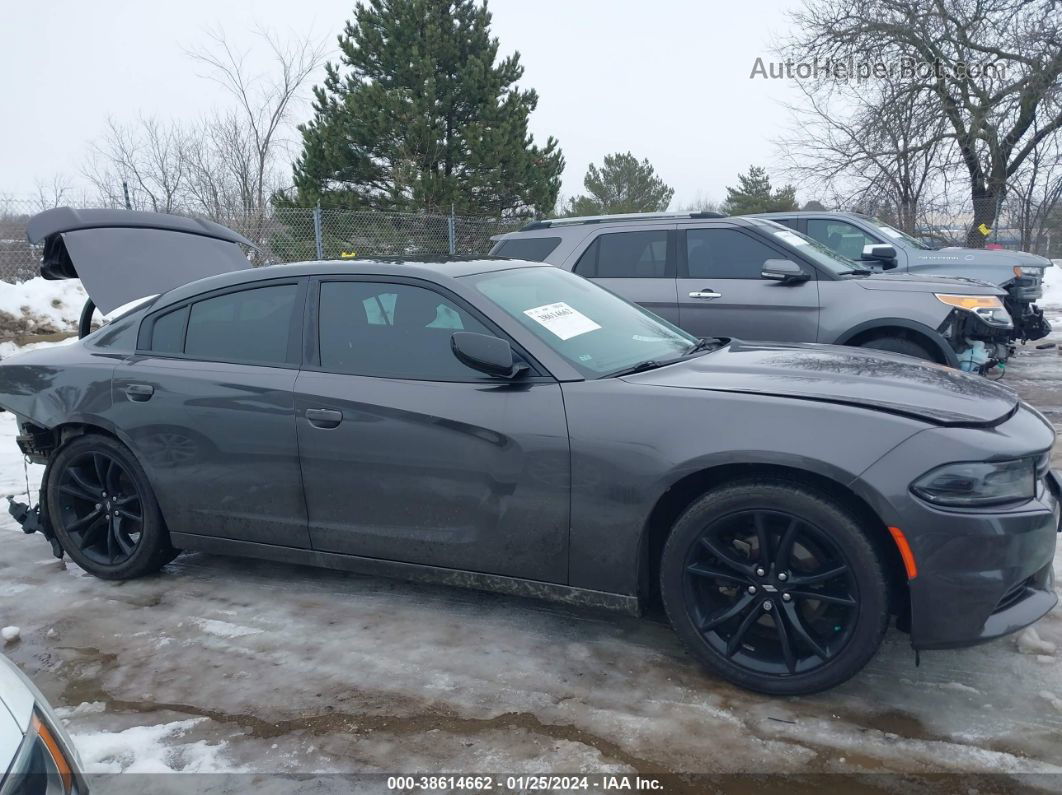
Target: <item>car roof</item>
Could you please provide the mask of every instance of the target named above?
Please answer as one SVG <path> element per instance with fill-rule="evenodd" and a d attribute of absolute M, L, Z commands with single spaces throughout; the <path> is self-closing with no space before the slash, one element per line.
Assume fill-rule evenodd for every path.
<path fill-rule="evenodd" d="M 622 213 L 603 215 L 564 217 L 532 221 L 517 231 L 531 231 L 541 229 L 557 229 L 566 227 L 593 224 L 633 222 L 666 222 L 678 220 L 725 218 L 724 214 L 712 211 L 687 211 L 683 212 L 656 212 Z"/>
<path fill-rule="evenodd" d="M 861 213 L 846 211 L 824 210 L 796 210 L 794 211 L 785 211 L 753 214 L 748 217 L 757 217 L 770 219 L 778 217 L 797 218 L 802 218 L 828 216 L 855 218 L 867 220 L 871 217 Z"/>
<path fill-rule="evenodd" d="M 397 256 L 335 260 L 321 260 L 269 265 L 208 277 L 177 287 L 166 293 L 154 305 L 158 307 L 174 303 L 207 291 L 260 281 L 310 276 L 359 275 L 384 276 L 403 276 L 439 282 L 470 275 L 521 268 L 552 267 L 544 263 L 486 256 L 415 256 L 405 257 Z"/>
<path fill-rule="evenodd" d="M 584 236 L 599 228 L 629 227 L 633 226 L 644 227 L 658 224 L 703 225 L 747 225 L 755 221 L 754 216 L 729 216 L 707 211 L 701 212 L 651 213 L 638 213 L 553 219 L 533 222 L 515 231 L 491 236 L 494 241 L 551 237 L 564 237 L 569 235 Z"/>

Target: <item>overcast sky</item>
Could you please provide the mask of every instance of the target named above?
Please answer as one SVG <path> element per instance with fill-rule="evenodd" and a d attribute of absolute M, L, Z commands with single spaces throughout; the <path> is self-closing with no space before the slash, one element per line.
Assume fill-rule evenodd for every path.
<path fill-rule="evenodd" d="M 689 0 L 491 0 L 494 28 L 504 54 L 519 49 L 526 70 L 523 84 L 537 89 L 541 102 L 531 121 L 536 140 L 558 137 L 567 161 L 562 194 L 579 194 L 587 165 L 611 152 L 628 150 L 649 160 L 676 191 L 673 208 L 703 197 L 722 200 L 727 185 L 751 164 L 774 165 L 773 139 L 785 128 L 788 116 L 781 103 L 795 98 L 787 82 L 748 78 L 757 55 L 768 59 L 771 37 L 786 32 L 786 12 L 797 0 L 755 0 L 723 4 Z M 5 75 L 0 133 L 0 195 L 28 197 L 57 174 L 83 187 L 80 175 L 91 142 L 103 135 L 108 117 L 128 122 L 143 114 L 191 120 L 227 102 L 221 90 L 203 77 L 184 51 L 202 43 L 204 27 L 218 26 L 265 68 L 265 52 L 255 47 L 254 28 L 263 25 L 283 35 L 315 35 L 334 49 L 335 38 L 354 7 L 354 0 L 185 0 L 163 3 L 140 0 L 48 0 L 37 3 L 6 3 L 0 30 L 0 74 Z M 310 113 L 305 104 L 296 121 Z"/>

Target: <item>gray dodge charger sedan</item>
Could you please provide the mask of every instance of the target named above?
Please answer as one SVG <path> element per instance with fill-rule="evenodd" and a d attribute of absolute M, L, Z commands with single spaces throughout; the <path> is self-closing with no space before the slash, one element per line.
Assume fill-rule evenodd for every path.
<path fill-rule="evenodd" d="M 17 416 L 23 453 L 48 466 L 37 507 L 11 505 L 26 531 L 38 530 L 87 571 L 107 579 L 148 575 L 185 550 L 237 554 L 469 586 L 637 612 L 658 600 L 691 654 L 716 674 L 744 687 L 772 694 L 810 693 L 844 682 L 872 658 L 893 615 L 917 650 L 963 646 L 995 638 L 1033 623 L 1053 607 L 1052 562 L 1059 523 L 1059 485 L 1047 462 L 1055 433 L 1044 417 L 1001 385 L 908 357 L 833 346 L 699 339 L 575 274 L 537 263 L 483 259 L 315 262 L 250 269 L 238 249 L 245 239 L 214 224 L 151 214 L 55 210 L 32 219 L 29 236 L 44 243 L 43 271 L 54 278 L 79 276 L 104 312 L 143 291 L 163 293 L 76 343 L 22 354 L 0 362 L 0 405 Z M 186 285 L 181 275 L 216 273 Z"/>

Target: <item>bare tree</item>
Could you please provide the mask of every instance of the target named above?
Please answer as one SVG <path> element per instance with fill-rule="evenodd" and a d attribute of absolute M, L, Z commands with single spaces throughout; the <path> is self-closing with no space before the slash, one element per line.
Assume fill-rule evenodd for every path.
<path fill-rule="evenodd" d="M 1013 177 L 1007 207 L 1011 222 L 1020 231 L 1020 247 L 1024 250 L 1039 252 L 1046 250 L 1046 238 L 1049 233 L 1056 210 L 1062 201 L 1062 143 L 1055 138 L 1048 147 L 1039 148 L 1030 155 Z"/>
<path fill-rule="evenodd" d="M 910 90 L 926 100 L 945 124 L 967 178 L 973 218 L 967 233 L 967 244 L 981 247 L 986 239 L 982 228 L 991 228 L 1014 175 L 1025 161 L 1062 129 L 1062 17 L 1057 0 L 868 0 L 855 6 L 846 0 L 806 0 L 804 9 L 793 16 L 799 32 L 788 44 L 789 51 L 821 62 L 864 63 L 869 56 L 910 76 Z"/>
<path fill-rule="evenodd" d="M 36 203 L 41 211 L 61 206 L 71 190 L 70 181 L 63 176 L 56 173 L 50 182 L 39 179 L 35 181 L 36 195 Z"/>
<path fill-rule="evenodd" d="M 206 46 L 188 53 L 203 69 L 203 76 L 223 86 L 234 101 L 230 107 L 221 109 L 195 124 L 185 125 L 155 118 L 143 118 L 129 125 L 111 119 L 104 137 L 93 145 L 85 174 L 103 201 L 112 206 L 125 206 L 127 188 L 130 204 L 134 209 L 199 214 L 237 226 L 252 239 L 263 240 L 271 196 L 282 184 L 292 111 L 297 107 L 301 89 L 324 60 L 324 46 L 305 38 L 285 42 L 269 32 L 257 31 L 269 52 L 269 68 L 259 73 L 249 67 L 249 54 L 235 49 L 221 31 L 211 31 Z"/>
<path fill-rule="evenodd" d="M 156 212 L 176 212 L 184 209 L 184 191 L 187 174 L 187 134 L 179 125 L 152 117 L 141 117 L 136 123 L 124 125 L 112 118 L 108 122 L 108 130 L 102 140 L 92 144 L 90 158 L 84 173 L 104 201 L 113 206 L 124 206 L 127 188 L 130 205 L 135 209 L 144 209 Z"/>
<path fill-rule="evenodd" d="M 235 101 L 236 108 L 217 115 L 203 125 L 200 135 L 207 149 L 195 158 L 198 183 L 196 194 L 200 202 L 215 202 L 223 195 L 228 202 L 238 199 L 243 218 L 260 222 L 272 193 L 280 187 L 276 169 L 278 160 L 289 142 L 284 139 L 290 114 L 303 86 L 324 61 L 326 51 L 323 43 L 304 38 L 285 42 L 269 31 L 259 29 L 257 34 L 270 52 L 272 68 L 268 75 L 255 75 L 247 68 L 247 52 L 236 51 L 222 30 L 208 31 L 209 45 L 188 51 L 189 56 L 204 68 L 203 76 L 224 88 Z"/>
<path fill-rule="evenodd" d="M 712 198 L 703 192 L 699 191 L 692 199 L 682 207 L 682 211 L 695 212 L 721 212 L 721 202 Z"/>
<path fill-rule="evenodd" d="M 885 77 L 872 86 L 856 86 L 846 83 L 799 81 L 803 101 L 788 106 L 796 131 L 778 141 L 788 177 L 806 192 L 820 192 L 831 196 L 835 205 L 845 207 L 884 207 L 898 227 L 913 234 L 922 221 L 940 169 L 942 151 L 949 145 L 945 121 L 903 83 Z"/>

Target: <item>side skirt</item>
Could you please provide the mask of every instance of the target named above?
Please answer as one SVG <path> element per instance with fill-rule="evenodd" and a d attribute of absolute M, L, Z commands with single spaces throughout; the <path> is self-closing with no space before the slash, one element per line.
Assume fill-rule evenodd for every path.
<path fill-rule="evenodd" d="M 170 532 L 171 542 L 178 549 L 224 555 L 242 556 L 287 563 L 292 563 L 370 575 L 489 591 L 574 605 L 607 609 L 635 616 L 641 616 L 641 604 L 636 596 L 610 593 L 579 588 L 558 584 L 497 575 L 297 548 L 285 547 L 192 534 Z"/>

